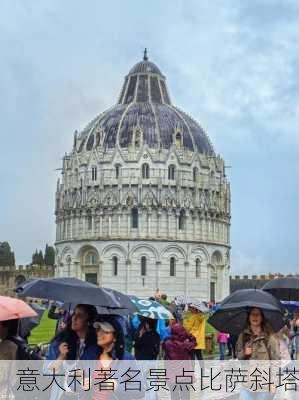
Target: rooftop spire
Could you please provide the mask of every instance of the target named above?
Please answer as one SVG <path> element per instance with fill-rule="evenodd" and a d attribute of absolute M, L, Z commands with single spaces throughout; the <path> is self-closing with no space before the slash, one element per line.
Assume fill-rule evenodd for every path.
<path fill-rule="evenodd" d="M 148 61 L 147 48 L 144 49 L 144 54 L 143 59 L 144 61 Z"/>

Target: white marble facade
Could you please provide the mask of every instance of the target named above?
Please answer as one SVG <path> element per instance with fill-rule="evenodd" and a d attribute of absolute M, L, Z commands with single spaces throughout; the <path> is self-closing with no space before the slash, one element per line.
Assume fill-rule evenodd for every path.
<path fill-rule="evenodd" d="M 56 276 L 73 276 L 142 297 L 153 295 L 157 288 L 171 297 L 184 294 L 204 300 L 220 300 L 229 293 L 230 209 L 230 189 L 225 174 L 224 161 L 212 150 L 206 152 L 196 145 L 196 131 L 192 131 L 186 120 L 172 104 L 156 105 L 152 94 L 148 101 L 154 112 L 154 116 L 158 122 L 157 110 L 163 107 L 180 116 L 183 122 L 169 133 L 169 143 L 163 144 L 162 130 L 157 122 L 155 129 L 159 138 L 153 143 L 141 114 L 139 119 L 137 107 L 137 119 L 131 119 L 133 126 L 125 125 L 131 139 L 124 143 L 120 127 L 124 123 L 129 108 L 136 107 L 136 97 L 114 107 L 113 116 L 109 110 L 95 119 L 79 134 L 75 131 L 73 150 L 63 158 L 62 178 L 58 181 L 56 196 Z M 135 69 L 126 77 L 123 93 L 132 89 L 127 81 L 137 75 L 137 85 L 141 82 L 140 71 Z M 115 142 L 111 141 L 111 125 L 107 128 L 103 121 L 113 117 L 118 121 L 114 132 Z M 150 70 L 148 80 L 157 76 L 161 80 L 165 78 L 154 70 Z M 204 144 L 212 148 L 207 136 L 203 136 Z M 145 65 L 150 64 L 146 59 L 141 63 L 143 77 Z M 117 116 L 116 111 L 122 106 L 124 113 Z M 192 141 L 185 140 L 184 135 L 190 134 Z"/>

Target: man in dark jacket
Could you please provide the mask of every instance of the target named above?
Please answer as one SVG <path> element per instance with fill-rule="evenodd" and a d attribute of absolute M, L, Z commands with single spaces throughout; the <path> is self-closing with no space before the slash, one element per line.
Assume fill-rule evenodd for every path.
<path fill-rule="evenodd" d="M 56 312 L 57 306 L 57 305 L 58 304 L 54 303 L 50 306 L 50 308 L 48 312 L 48 318 L 57 320 L 55 332 L 55 335 L 65 329 L 67 323 L 68 313 L 63 307 L 59 306 L 57 311 Z"/>

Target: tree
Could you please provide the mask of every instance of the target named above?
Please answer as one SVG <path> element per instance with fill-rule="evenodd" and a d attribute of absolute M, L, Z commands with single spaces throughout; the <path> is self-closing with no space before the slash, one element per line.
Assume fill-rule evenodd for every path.
<path fill-rule="evenodd" d="M 0 242 L 0 266 L 14 266 L 15 264 L 15 259 L 14 254 L 11 250 L 11 248 L 8 242 Z"/>
<path fill-rule="evenodd" d="M 44 265 L 44 261 L 43 252 L 40 250 L 38 254 L 38 265 Z"/>
<path fill-rule="evenodd" d="M 35 265 L 44 265 L 44 259 L 43 254 L 41 250 L 39 251 L 36 249 L 35 253 L 32 256 L 32 263 L 30 264 Z"/>
<path fill-rule="evenodd" d="M 35 252 L 32 256 L 32 262 L 31 264 L 33 265 L 37 265 L 38 263 L 38 253 L 37 248 Z"/>
<path fill-rule="evenodd" d="M 53 266 L 55 262 L 55 251 L 53 247 L 46 244 L 46 246 L 44 260 L 45 265 L 51 265 Z"/>

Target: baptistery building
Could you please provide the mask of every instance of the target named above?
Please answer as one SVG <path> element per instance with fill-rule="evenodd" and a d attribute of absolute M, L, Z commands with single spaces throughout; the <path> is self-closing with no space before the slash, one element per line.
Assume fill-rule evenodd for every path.
<path fill-rule="evenodd" d="M 224 161 L 216 152 L 205 130 L 187 113 L 175 106 L 167 86 L 166 78 L 158 67 L 150 61 L 145 50 L 143 60 L 134 65 L 125 77 L 118 100 L 111 108 L 98 115 L 80 132 L 75 131 L 72 150 L 63 157 L 62 175 L 57 184 L 56 199 L 56 275 L 77 277 L 104 286 L 142 297 L 153 295 L 157 289 L 171 297 L 185 294 L 198 299 L 219 301 L 229 293 L 230 243 L 230 188 L 226 178 Z"/>

